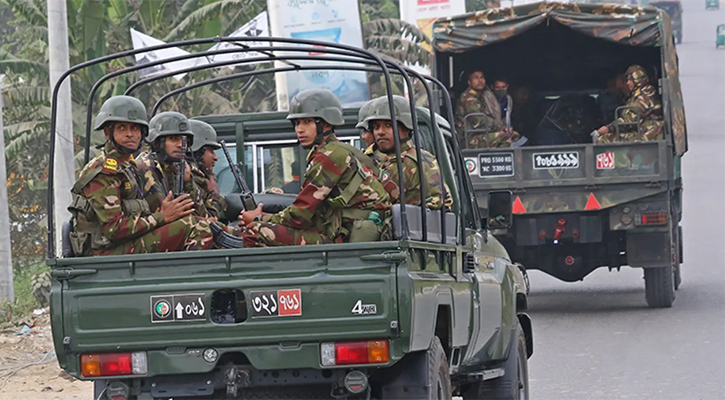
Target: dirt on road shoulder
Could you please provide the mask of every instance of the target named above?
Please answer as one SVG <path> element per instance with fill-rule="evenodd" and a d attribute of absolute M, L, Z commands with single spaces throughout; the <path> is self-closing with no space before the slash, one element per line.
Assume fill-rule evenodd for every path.
<path fill-rule="evenodd" d="M 80 381 L 66 374 L 59 367 L 54 351 L 48 313 L 46 308 L 41 315 L 36 315 L 23 319 L 20 323 L 0 325 L 0 399 L 53 400 L 89 400 L 92 396 L 92 383 Z"/>

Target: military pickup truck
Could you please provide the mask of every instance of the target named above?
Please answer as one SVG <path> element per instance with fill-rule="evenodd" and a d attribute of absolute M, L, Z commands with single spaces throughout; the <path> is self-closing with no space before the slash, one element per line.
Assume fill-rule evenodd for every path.
<path fill-rule="evenodd" d="M 234 249 L 96 257 L 74 257 L 67 243 L 69 230 L 64 228 L 62 257 L 55 254 L 52 221 L 49 226 L 49 261 L 52 270 L 51 317 L 54 345 L 61 368 L 78 379 L 95 381 L 93 399 L 325 399 L 329 398 L 392 399 L 449 399 L 453 394 L 469 399 L 515 399 L 529 397 L 527 360 L 533 352 L 532 325 L 526 311 L 527 289 L 521 267 L 513 263 L 502 245 L 486 230 L 451 123 L 430 110 L 419 109 L 416 139 L 421 147 L 435 153 L 454 202 L 451 210 L 433 211 L 409 204 L 393 206 L 393 240 L 377 242 Z M 258 196 L 266 189 L 291 183 L 303 170 L 304 153 L 284 112 L 267 113 L 203 116 L 230 145 L 231 153 L 244 164 L 245 178 Z M 254 39 L 294 44 L 301 52 L 320 54 L 331 48 L 345 51 L 389 78 L 388 64 L 359 49 L 312 41 L 266 38 Z M 220 183 L 233 209 L 239 196 L 222 161 L 218 167 Z M 345 110 L 346 125 L 337 131 L 343 141 L 356 142 L 356 109 Z M 504 218 L 511 218 L 511 193 L 503 191 L 490 194 Z M 165 44 L 157 48 L 220 42 L 245 42 L 239 38 L 215 38 Z M 139 52 L 129 51 L 71 68 L 60 80 L 83 68 Z M 138 70 L 138 66 L 113 72 L 104 79 Z M 257 47 L 255 51 L 274 52 L 276 48 Z M 145 83 L 172 77 L 166 73 Z M 236 210 L 226 217 L 235 221 Z M 57 109 L 52 108 L 54 128 Z"/>
<path fill-rule="evenodd" d="M 501 148 L 464 148 L 463 152 L 480 206 L 486 207 L 488 192 L 505 189 L 513 191 L 513 226 L 494 231 L 515 260 L 567 282 L 579 281 L 598 268 L 618 269 L 625 265 L 644 269 L 646 302 L 652 307 L 671 307 L 680 281 L 680 265 L 683 260 L 682 231 L 679 225 L 682 215 L 682 191 L 681 158 L 688 149 L 684 108 L 678 73 L 678 62 L 669 18 L 665 12 L 651 7 L 570 3 L 538 3 L 463 15 L 436 21 L 434 29 L 436 75 L 456 93 L 466 90 L 466 71 L 482 70 L 491 83 L 496 76 L 506 76 L 513 94 L 513 127 L 529 140 L 522 146 Z M 615 120 L 614 112 L 621 112 L 624 98 L 605 90 L 608 81 L 634 64 L 644 66 L 663 101 L 664 139 L 642 142 L 594 143 L 593 131 Z M 458 129 L 464 147 L 468 143 L 465 137 L 472 132 Z"/>

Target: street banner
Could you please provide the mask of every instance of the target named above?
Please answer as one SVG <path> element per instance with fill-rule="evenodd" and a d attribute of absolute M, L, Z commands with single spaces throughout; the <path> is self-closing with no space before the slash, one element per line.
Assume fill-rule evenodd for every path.
<path fill-rule="evenodd" d="M 432 29 L 434 21 L 438 18 L 443 18 L 466 13 L 465 0 L 405 0 L 400 2 L 400 19 L 416 26 L 424 32 L 429 39 L 432 39 Z M 425 45 L 426 49 L 430 51 L 430 46 Z"/>
<path fill-rule="evenodd" d="M 264 11 L 246 24 L 229 35 L 232 37 L 250 37 L 269 36 L 268 12 Z M 237 60 L 242 60 L 251 57 L 258 57 L 262 54 L 255 52 L 247 52 L 245 53 L 234 53 L 222 54 L 206 57 L 209 63 Z M 212 46 L 209 51 L 233 48 L 239 48 L 239 45 L 229 42 L 224 42 Z M 268 46 L 270 42 L 250 42 L 240 42 L 238 43 L 248 47 L 262 46 Z M 226 67 L 229 68 L 234 68 L 234 64 Z"/>
<path fill-rule="evenodd" d="M 332 42 L 363 48 L 363 42 L 358 1 L 354 0 L 326 0 L 322 1 L 298 0 L 268 0 L 268 9 L 272 36 Z M 288 110 L 290 100 L 300 91 L 313 88 L 330 89 L 339 98 L 343 105 L 352 106 L 361 104 L 370 99 L 366 72 L 331 70 L 313 70 L 306 71 L 279 73 L 275 76 L 279 111 Z M 314 62 L 292 61 L 299 65 L 335 65 L 328 62 Z M 300 55 L 324 55 L 325 53 L 294 53 Z M 277 67 L 286 66 L 285 62 L 274 62 Z"/>
<path fill-rule="evenodd" d="M 150 77 L 169 72 L 172 72 L 197 65 L 199 62 L 206 63 L 206 60 L 191 59 L 178 61 L 152 66 L 138 70 L 138 74 L 140 78 Z M 162 49 L 140 53 L 135 55 L 136 65 L 141 65 L 174 57 L 191 54 L 177 47 Z M 132 39 L 133 49 L 139 49 L 164 44 L 165 42 L 132 29 L 130 29 Z M 174 75 L 174 79 L 181 80 L 187 74 Z"/>

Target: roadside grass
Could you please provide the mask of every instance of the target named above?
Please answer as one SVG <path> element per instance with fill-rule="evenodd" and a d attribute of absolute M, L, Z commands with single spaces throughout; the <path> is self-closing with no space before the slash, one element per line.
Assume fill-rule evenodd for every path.
<path fill-rule="evenodd" d="M 43 263 L 37 265 L 14 270 L 14 287 L 15 301 L 5 300 L 0 306 L 0 315 L 4 314 L 3 320 L 9 322 L 16 321 L 31 313 L 32 311 L 40 306 L 36 301 L 32 294 L 32 287 L 31 282 L 34 275 L 41 272 L 49 271 L 51 268 Z"/>

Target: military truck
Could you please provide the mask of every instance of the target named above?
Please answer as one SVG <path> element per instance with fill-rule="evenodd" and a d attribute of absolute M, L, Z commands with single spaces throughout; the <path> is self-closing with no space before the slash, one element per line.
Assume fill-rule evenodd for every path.
<path fill-rule="evenodd" d="M 505 189 L 513 191 L 513 226 L 494 231 L 515 260 L 567 282 L 579 281 L 598 268 L 618 269 L 623 266 L 643 268 L 647 303 L 652 307 L 670 307 L 681 280 L 680 265 L 683 261 L 682 231 L 679 225 L 682 217 L 682 193 L 681 158 L 688 149 L 684 108 L 678 73 L 678 64 L 669 17 L 664 11 L 650 7 L 564 3 L 539 3 L 530 5 L 486 11 L 438 20 L 433 28 L 437 75 L 457 94 L 466 89 L 466 71 L 481 70 L 490 78 L 506 76 L 514 94 L 513 115 L 514 125 L 528 140 L 523 146 L 489 149 L 467 148 L 463 150 L 479 204 L 486 208 L 488 192 Z M 665 129 L 663 141 L 594 143 L 593 131 L 615 120 L 614 112 L 622 112 L 623 98 L 612 104 L 612 93 L 605 90 L 608 81 L 635 64 L 643 66 L 662 99 Z M 470 132 L 458 130 L 462 144 Z M 515 96 L 521 91 L 532 94 L 528 103 L 525 96 Z"/>
<path fill-rule="evenodd" d="M 69 245 L 69 225 L 64 224 L 61 256 L 55 254 L 53 215 L 49 215 L 49 264 L 52 268 L 51 319 L 55 349 L 61 368 L 76 378 L 94 381 L 94 399 L 309 399 L 314 398 L 449 399 L 454 393 L 468 399 L 514 399 L 529 397 L 527 360 L 533 352 L 532 325 L 526 313 L 527 289 L 522 271 L 484 225 L 453 127 L 432 108 L 416 111 L 414 137 L 419 146 L 437 155 L 443 177 L 453 199 L 452 210 L 432 211 L 413 204 L 394 205 L 392 223 L 393 239 L 387 241 L 91 257 L 75 257 Z M 260 203 L 265 188 L 282 185 L 293 176 L 293 158 L 305 155 L 284 112 L 203 116 L 229 143 Z M 319 60 L 357 63 L 358 70 L 382 73 L 390 86 L 390 68 L 404 77 L 413 90 L 408 71 L 354 47 L 312 41 L 275 38 L 253 38 L 279 46 L 255 46 L 254 51 L 267 55 L 244 59 L 249 62 L 276 60 L 315 61 L 314 66 L 295 65 L 292 70 L 320 69 Z M 55 101 L 59 85 L 76 71 L 143 51 L 131 50 L 73 67 L 62 76 L 52 95 Z M 256 69 L 183 86 L 178 93 L 223 79 L 277 72 L 280 68 Z M 212 38 L 159 45 L 152 49 L 226 42 L 245 44 L 246 38 Z M 354 141 L 357 109 L 344 110 L 346 125 L 337 131 L 343 141 Z M 502 204 L 501 214 L 510 219 L 511 193 L 504 191 L 491 194 L 492 203 Z M 232 206 L 239 199 L 220 162 L 219 178 Z M 161 63 L 154 62 L 113 72 L 98 80 L 98 87 L 111 78 Z M 163 73 L 128 87 L 128 95 L 137 87 L 173 76 Z M 174 60 L 228 53 L 230 49 L 188 54 Z M 284 194 L 265 198 L 273 208 L 285 204 Z M 189 68 L 185 72 L 225 65 L 218 62 Z M 51 132 L 55 132 L 57 111 L 53 100 Z M 248 52 L 249 46 L 231 46 L 233 52 Z M 303 56 L 287 56 L 282 50 L 303 52 Z M 237 212 L 231 211 L 226 219 L 234 222 Z M 93 109 L 94 93 L 90 93 L 89 111 Z M 49 179 L 51 210 L 53 178 Z M 55 139 L 51 138 L 51 169 Z M 151 110 L 156 113 L 163 98 Z"/>

